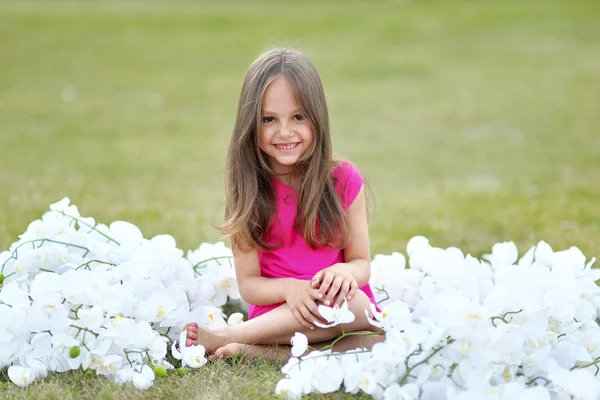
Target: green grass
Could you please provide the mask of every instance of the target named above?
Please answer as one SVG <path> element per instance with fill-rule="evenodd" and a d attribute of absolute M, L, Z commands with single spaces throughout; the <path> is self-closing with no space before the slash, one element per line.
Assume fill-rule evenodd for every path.
<path fill-rule="evenodd" d="M 372 254 L 404 251 L 408 238 L 423 233 L 437 246 L 456 246 L 477 256 L 488 251 L 496 241 L 514 240 L 522 250 L 543 239 L 558 249 L 577 244 L 587 256 L 600 256 L 598 245 L 600 237 L 600 111 L 600 3 L 592 1 L 415 1 L 411 2 L 375 1 L 282 2 L 102 1 L 0 1 L 0 211 L 0 249 L 5 249 L 52 203 L 68 195 L 84 214 L 104 223 L 119 219 L 135 222 L 147 236 L 170 232 L 184 251 L 220 237 L 211 224 L 220 222 L 223 201 L 222 170 L 224 154 L 235 116 L 236 101 L 245 70 L 256 55 L 272 45 L 296 46 L 309 54 L 321 72 L 329 103 L 335 151 L 357 163 L 370 183 L 376 199 L 370 225 Z M 270 397 L 279 377 L 276 366 L 230 367 L 219 363 L 195 372 L 182 380 L 170 377 L 145 393 L 113 386 L 101 379 L 87 380 L 76 374 L 54 377 L 23 390 L 8 386 L 0 387 L 0 398 L 158 397 L 199 398 Z M 60 98 L 74 88 L 76 94 L 70 103 Z"/>

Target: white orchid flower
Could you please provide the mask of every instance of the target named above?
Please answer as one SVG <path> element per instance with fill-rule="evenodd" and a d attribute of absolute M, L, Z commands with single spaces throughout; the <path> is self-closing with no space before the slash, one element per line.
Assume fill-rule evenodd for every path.
<path fill-rule="evenodd" d="M 302 394 L 299 387 L 296 382 L 290 379 L 283 378 L 279 381 L 276 386 L 275 391 L 276 395 L 284 398 L 288 400 L 296 400 L 301 398 Z"/>
<path fill-rule="evenodd" d="M 180 333 L 179 337 L 179 341 L 174 341 L 172 344 L 171 348 L 171 352 L 174 358 L 178 360 L 180 360 L 184 357 L 182 355 L 182 351 L 186 346 L 187 348 L 187 332 L 188 331 L 184 330 Z M 179 346 L 179 349 L 176 347 Z"/>
<path fill-rule="evenodd" d="M 20 387 L 25 387 L 29 385 L 34 381 L 35 377 L 35 373 L 32 369 L 28 368 L 24 368 L 20 366 L 12 366 L 8 368 L 8 376 L 11 381 L 16 385 Z"/>
<path fill-rule="evenodd" d="M 237 312 L 230 315 L 227 320 L 227 325 L 230 326 L 234 326 L 244 322 L 243 319 L 243 314 L 238 312 Z"/>
<path fill-rule="evenodd" d="M 298 357 L 305 353 L 307 349 L 308 345 L 308 340 L 306 336 L 302 333 L 296 332 L 294 336 L 291 339 L 292 348 L 291 350 L 293 357 Z"/>
<path fill-rule="evenodd" d="M 493 245 L 491 254 L 484 255 L 483 259 L 490 262 L 492 268 L 495 269 L 512 265 L 517 261 L 518 257 L 518 251 L 517 247 L 514 242 L 504 242 L 502 243 L 497 243 Z"/>
<path fill-rule="evenodd" d="M 335 326 L 340 324 L 344 324 L 352 322 L 355 320 L 355 316 L 348 308 L 348 304 L 345 298 L 341 306 L 329 307 L 323 305 L 319 305 L 318 308 L 320 315 L 324 317 L 330 324 L 326 325 L 321 323 L 317 321 L 314 321 L 315 325 L 322 328 L 327 328 Z"/>
<path fill-rule="evenodd" d="M 411 320 L 411 313 L 406 303 L 399 301 L 395 301 L 382 307 L 381 312 L 378 312 L 373 304 L 370 305 L 375 321 L 370 318 L 367 310 L 365 310 L 368 322 L 373 325 L 384 329 L 385 330 L 391 330 L 396 329 L 401 330 L 408 326 Z"/>
<path fill-rule="evenodd" d="M 4 303 L 10 306 L 24 307 L 28 307 L 31 303 L 27 292 L 23 291 L 19 286 L 18 282 L 12 281 L 3 285 L 0 290 L 0 302 Z"/>
<path fill-rule="evenodd" d="M 148 389 L 152 386 L 155 379 L 155 375 L 153 369 L 146 365 L 142 365 L 135 368 L 134 369 L 131 380 L 136 388 L 144 390 Z"/>
<path fill-rule="evenodd" d="M 174 358 L 182 361 L 183 366 L 189 365 L 192 368 L 198 368 L 204 366 L 208 361 L 205 356 L 206 352 L 204 347 L 201 345 L 187 346 L 187 331 L 183 330 L 180 334 L 179 339 L 179 349 L 177 349 L 177 342 L 172 343 L 171 352 Z"/>
<path fill-rule="evenodd" d="M 193 345 L 195 346 L 186 347 L 181 351 L 182 357 L 182 365 L 184 366 L 188 365 L 192 368 L 198 368 L 204 366 L 208 361 L 205 355 L 205 348 L 201 345 Z"/>

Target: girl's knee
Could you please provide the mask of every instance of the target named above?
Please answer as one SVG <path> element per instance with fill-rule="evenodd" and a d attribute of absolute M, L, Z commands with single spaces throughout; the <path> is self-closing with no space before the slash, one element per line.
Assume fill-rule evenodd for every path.
<path fill-rule="evenodd" d="M 367 295 L 359 289 L 356 294 L 348 303 L 348 307 L 351 312 L 355 315 L 355 320 L 353 324 L 359 325 L 359 329 L 369 329 L 374 327 L 369 323 L 368 319 L 373 318 L 371 307 L 371 302 Z"/>
<path fill-rule="evenodd" d="M 355 310 L 360 310 L 360 313 L 363 314 L 365 309 L 368 311 L 369 315 L 372 315 L 371 308 L 371 302 L 367 295 L 362 291 L 358 290 L 352 299 L 348 301 L 348 306 L 351 311 L 356 314 Z"/>

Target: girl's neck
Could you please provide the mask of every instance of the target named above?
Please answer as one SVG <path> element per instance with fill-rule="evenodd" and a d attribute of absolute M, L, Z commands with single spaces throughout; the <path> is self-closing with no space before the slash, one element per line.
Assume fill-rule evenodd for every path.
<path fill-rule="evenodd" d="M 273 176 L 286 186 L 297 190 L 300 186 L 300 182 L 298 178 L 294 172 L 294 166 L 275 166 L 271 164 L 270 166 L 275 175 Z"/>
<path fill-rule="evenodd" d="M 300 185 L 299 179 L 291 174 L 292 173 L 289 173 L 285 174 L 279 174 L 275 175 L 275 179 L 277 179 L 284 185 L 296 190 L 299 189 Z"/>

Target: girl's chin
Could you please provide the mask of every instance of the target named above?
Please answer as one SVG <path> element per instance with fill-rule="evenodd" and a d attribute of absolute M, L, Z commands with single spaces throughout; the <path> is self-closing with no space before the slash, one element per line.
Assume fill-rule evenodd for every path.
<path fill-rule="evenodd" d="M 290 172 L 291 169 L 296 165 L 298 161 L 298 157 L 297 156 L 293 157 L 278 157 L 271 160 L 271 165 L 275 171 L 281 173 L 285 173 Z"/>

